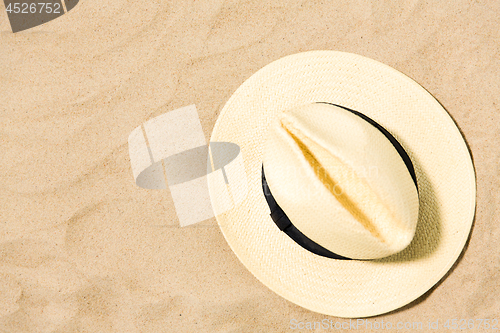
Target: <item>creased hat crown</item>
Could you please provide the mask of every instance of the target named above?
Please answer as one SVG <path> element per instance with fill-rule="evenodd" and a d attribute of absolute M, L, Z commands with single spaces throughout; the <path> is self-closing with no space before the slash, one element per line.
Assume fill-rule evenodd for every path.
<path fill-rule="evenodd" d="M 272 125 L 267 139 L 263 162 L 268 184 L 273 196 L 296 228 L 313 241 L 336 254 L 353 259 L 373 259 L 389 256 L 402 250 L 412 241 L 415 232 L 418 216 L 419 201 L 417 188 L 403 159 L 389 139 L 377 128 L 357 115 L 340 107 L 328 104 L 314 103 L 283 112 Z"/>

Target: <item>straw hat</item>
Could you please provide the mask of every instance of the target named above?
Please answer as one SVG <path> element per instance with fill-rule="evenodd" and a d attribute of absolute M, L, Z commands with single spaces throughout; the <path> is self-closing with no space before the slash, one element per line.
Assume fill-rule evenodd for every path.
<path fill-rule="evenodd" d="M 248 181 L 248 195 L 242 203 L 216 218 L 229 245 L 244 265 L 266 286 L 289 301 L 316 312 L 342 317 L 368 317 L 391 311 L 411 302 L 426 292 L 447 273 L 462 251 L 470 231 L 475 211 L 475 175 L 470 154 L 458 128 L 445 110 L 425 89 L 403 74 L 381 63 L 358 55 L 332 51 L 312 51 L 288 56 L 267 65 L 243 83 L 223 108 L 212 133 L 211 142 L 231 142 L 240 145 Z M 209 182 L 212 202 L 217 207 L 217 185 Z"/>

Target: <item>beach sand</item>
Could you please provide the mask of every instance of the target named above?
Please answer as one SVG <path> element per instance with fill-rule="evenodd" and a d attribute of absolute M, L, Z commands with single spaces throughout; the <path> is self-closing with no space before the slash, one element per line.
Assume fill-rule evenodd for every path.
<path fill-rule="evenodd" d="M 228 246 L 213 218 L 191 227 L 180 228 L 169 190 L 146 190 L 135 186 L 130 164 L 127 139 L 130 132 L 149 119 L 183 106 L 196 104 L 207 141 L 222 106 L 241 83 L 259 69 L 280 57 L 303 51 L 321 49 L 347 51 L 369 57 L 396 68 L 422 85 L 442 103 L 461 129 L 473 155 L 477 177 L 477 211 L 470 241 L 451 273 L 424 296 L 400 310 L 374 318 L 369 321 L 431 323 L 439 319 L 440 329 L 447 319 L 500 319 L 500 228 L 499 222 L 500 194 L 500 2 L 494 0 L 460 1 L 402 1 L 398 2 L 340 1 L 108 1 L 84 0 L 66 14 L 44 25 L 13 34 L 2 2 L 0 12 L 0 332 L 292 332 L 291 322 L 347 321 L 310 312 L 277 296 L 245 269 Z M 356 331 L 376 331 L 365 328 Z"/>

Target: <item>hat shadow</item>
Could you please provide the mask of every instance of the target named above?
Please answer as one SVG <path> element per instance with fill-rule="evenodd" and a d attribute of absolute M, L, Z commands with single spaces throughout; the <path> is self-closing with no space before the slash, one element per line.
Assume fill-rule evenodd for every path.
<path fill-rule="evenodd" d="M 432 221 L 440 221 L 441 214 L 439 206 L 437 202 L 434 189 L 425 172 L 423 172 L 417 156 L 411 160 L 416 170 L 421 170 L 419 174 L 418 181 L 419 189 L 422 186 L 426 188 L 426 197 L 424 202 L 420 201 L 419 210 L 419 219 L 413 240 L 403 251 L 388 257 L 373 261 L 382 263 L 393 262 L 401 262 L 425 258 L 431 255 L 438 247 L 442 236 L 441 232 L 442 228 L 440 223 L 432 223 Z M 427 292 L 430 294 L 435 287 L 451 273 L 462 258 L 469 243 L 470 238 L 475 223 L 476 215 L 476 206 L 475 208 L 473 220 L 468 238 L 464 247 L 459 257 L 452 267 L 439 282 Z M 467 149 L 471 158 L 474 174 L 476 174 L 474 159 L 470 146 L 461 128 L 453 117 L 439 100 L 433 96 L 434 98 L 447 113 L 452 120 L 459 131 L 465 143 Z M 427 219 L 429 222 L 424 226 L 421 219 L 426 210 L 432 212 L 432 216 Z M 419 298 L 426 298 L 427 293 Z M 418 301 L 418 299 L 408 305 L 412 304 Z M 425 229 L 427 224 L 430 229 Z M 430 92 L 424 88 L 430 95 Z"/>
<path fill-rule="evenodd" d="M 444 276 L 431 288 L 425 293 L 421 296 L 413 301 L 402 307 L 389 312 L 384 315 L 389 315 L 396 314 L 402 312 L 419 304 L 426 300 L 443 282 L 456 268 L 462 260 L 468 248 L 476 220 L 477 207 L 476 205 L 470 232 L 467 239 L 465 244 L 459 256 L 452 266 Z M 469 144 L 462 130 L 451 114 L 447 111 L 443 104 L 436 98 L 436 101 L 446 110 L 458 129 L 461 135 L 464 140 L 467 149 L 471 158 L 474 171 L 476 175 L 476 171 L 473 154 Z"/>
<path fill-rule="evenodd" d="M 409 245 L 402 251 L 390 256 L 374 260 L 373 263 L 401 262 L 412 261 L 429 257 L 439 246 L 442 234 L 441 215 L 441 210 L 435 194 L 435 190 L 426 173 L 422 171 L 422 168 L 417 157 L 413 156 L 412 161 L 413 165 L 418 172 L 418 186 L 420 195 L 419 198 L 419 215 L 414 237 Z"/>
<path fill-rule="evenodd" d="M 438 246 L 441 238 L 441 226 L 439 222 L 434 225 L 430 234 L 424 233 L 422 223 L 418 223 L 414 239 L 406 249 L 399 253 L 389 257 L 378 260 L 375 262 L 401 262 L 409 260 L 413 260 L 426 257 L 432 254 Z M 462 260 L 468 248 L 476 220 L 477 207 L 476 206 L 470 232 L 464 246 L 457 259 L 452 266 L 440 280 L 425 293 L 413 301 L 404 306 L 384 314 L 384 316 L 396 314 L 407 310 L 425 301 L 443 282 L 456 268 Z M 426 185 L 428 190 L 428 199 L 426 203 L 431 205 L 439 221 L 440 214 L 439 207 L 436 203 L 434 190 L 425 173 L 421 172 L 418 182 Z M 472 161 L 474 172 L 476 174 L 474 159 L 470 146 L 462 130 L 454 118 L 446 109 L 442 103 L 434 97 L 436 100 L 446 111 L 458 129 L 464 141 Z M 424 253 L 419 252 L 409 253 L 406 251 L 415 251 L 415 246 L 421 243 L 424 237 L 430 244 L 428 252 Z M 418 160 L 412 160 L 415 167 L 421 170 Z M 419 217 L 422 212 L 422 206 L 419 210 Z M 430 92 L 426 90 L 429 94 Z"/>
<path fill-rule="evenodd" d="M 404 306 L 384 314 L 385 315 L 389 315 L 396 314 L 402 312 L 419 304 L 426 300 L 443 282 L 456 268 L 463 258 L 469 245 L 472 233 L 470 232 L 466 242 L 459 256 L 455 262 L 445 275 L 433 286 L 429 290 L 419 297 L 413 301 L 409 303 Z M 474 217 L 471 230 L 474 226 L 476 220 L 476 216 L 474 213 Z"/>

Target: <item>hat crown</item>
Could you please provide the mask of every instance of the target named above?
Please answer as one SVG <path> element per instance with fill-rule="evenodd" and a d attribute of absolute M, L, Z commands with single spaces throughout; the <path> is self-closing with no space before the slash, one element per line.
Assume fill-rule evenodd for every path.
<path fill-rule="evenodd" d="M 405 163 L 391 142 L 380 130 L 355 114 L 337 106 L 320 103 L 314 103 L 295 108 L 282 113 L 271 125 L 264 155 L 264 165 L 267 181 L 274 197 L 296 228 L 313 241 L 336 254 L 355 259 L 374 259 L 388 256 L 403 250 L 411 241 L 415 232 L 418 216 L 418 191 Z"/>

